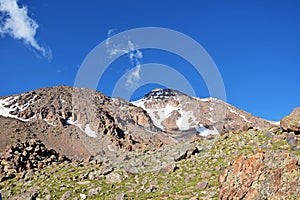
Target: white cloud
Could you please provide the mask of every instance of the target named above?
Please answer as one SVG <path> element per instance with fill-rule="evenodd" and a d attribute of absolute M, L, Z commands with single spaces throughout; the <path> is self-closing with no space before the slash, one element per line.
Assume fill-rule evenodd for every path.
<path fill-rule="evenodd" d="M 138 86 L 138 82 L 140 81 L 141 77 L 141 66 L 139 65 L 135 67 L 133 71 L 128 74 L 126 78 L 126 85 L 131 88 L 134 89 L 136 89 Z"/>
<path fill-rule="evenodd" d="M 28 12 L 27 7 L 18 5 L 18 0 L 0 0 L 0 32 L 1 36 L 8 35 L 15 39 L 23 40 L 24 42 L 32 47 L 43 55 L 49 59 L 51 59 L 51 51 L 39 45 L 35 38 L 36 32 L 39 26 L 35 21 L 28 16 Z"/>
<path fill-rule="evenodd" d="M 140 81 L 141 77 L 141 64 L 143 59 L 143 55 L 142 53 L 137 47 L 134 43 L 129 40 L 127 40 L 124 42 L 116 44 L 112 41 L 111 37 L 115 29 L 110 29 L 107 34 L 108 37 L 106 41 L 106 46 L 109 57 L 116 56 L 124 54 L 128 54 L 129 56 L 130 61 L 133 67 L 136 67 L 127 75 L 126 80 L 126 86 L 131 88 L 134 89 L 138 86 L 138 82 Z"/>
<path fill-rule="evenodd" d="M 134 89 L 136 89 L 137 85 L 141 78 L 141 64 L 143 57 L 143 55 L 141 51 L 137 49 L 138 50 L 135 50 L 136 48 L 134 44 L 130 41 L 128 41 L 128 46 L 130 51 L 129 54 L 130 60 L 133 66 L 135 66 L 135 68 L 132 72 L 127 75 L 126 80 L 126 84 L 130 87 Z"/>

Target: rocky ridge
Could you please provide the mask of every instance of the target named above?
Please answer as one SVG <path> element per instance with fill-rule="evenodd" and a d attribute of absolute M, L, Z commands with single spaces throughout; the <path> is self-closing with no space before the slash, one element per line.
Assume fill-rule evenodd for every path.
<path fill-rule="evenodd" d="M 99 92 L 87 89 L 60 86 L 51 88 L 44 88 L 18 95 L 2 98 L 0 100 L 0 115 L 7 118 L 0 118 L 0 128 L 2 127 L 6 130 L 0 130 L 4 135 L 11 135 L 15 132 L 19 132 L 19 135 L 28 133 L 28 137 L 39 138 L 44 144 L 61 152 L 72 158 L 84 158 L 89 155 L 97 154 L 99 150 L 99 142 L 105 141 L 104 145 L 109 154 L 109 150 L 125 149 L 129 151 L 142 151 L 146 149 L 156 148 L 164 144 L 172 143 L 172 141 L 157 129 L 153 124 L 149 116 L 144 110 L 129 103 L 121 99 L 113 99 L 104 95 Z M 8 145 L 16 141 L 4 139 L 0 148 L 1 151 Z M 13 128 L 6 121 L 12 121 L 19 124 L 19 127 Z M 21 140 L 25 137 L 17 137 Z"/>
<path fill-rule="evenodd" d="M 225 133 L 231 131 L 239 132 L 251 128 L 263 129 L 268 127 L 272 124 L 269 121 L 258 118 L 227 103 L 214 98 L 199 98 L 191 97 L 179 91 L 171 89 L 155 89 L 147 94 L 140 100 L 133 102 L 136 105 L 141 107 L 146 110 L 156 126 L 168 132 L 175 132 L 181 131 L 194 130 L 200 127 L 208 127 L 212 130 L 216 130 L 220 133 Z"/>
<path fill-rule="evenodd" d="M 235 127 L 228 118 L 233 116 L 225 114 L 225 121 L 222 127 L 222 134 L 201 137 L 190 130 L 183 131 L 171 129 L 160 131 L 152 121 L 151 113 L 120 99 L 112 99 L 94 91 L 81 89 L 74 95 L 68 87 L 59 87 L 38 90 L 33 93 L 2 98 L 0 104 L 0 127 L 0 143 L 3 149 L 1 156 L 0 192 L 5 199 L 168 199 L 281 199 L 298 199 L 300 194 L 298 185 L 299 179 L 300 139 L 298 129 L 298 109 L 282 120 L 280 126 L 274 125 L 264 120 L 255 123 L 265 125 L 258 128 L 252 125 L 256 122 L 250 123 L 251 117 L 234 107 L 227 108 L 231 114 L 237 117 L 231 120 L 241 120 Z M 210 103 L 203 106 L 211 106 L 210 99 L 196 99 L 172 90 L 166 90 L 169 94 L 160 95 L 160 90 L 155 90 L 159 93 L 146 96 L 150 106 L 168 107 L 168 102 L 175 103 L 173 108 L 187 108 L 179 104 L 178 95 L 185 98 Z M 219 125 L 203 121 L 199 121 L 210 130 Z M 208 108 L 205 117 L 212 117 L 212 109 Z M 229 105 L 217 100 L 221 108 Z M 224 126 L 227 122 L 231 125 L 227 130 Z M 84 102 L 89 106 L 78 106 Z M 70 161 L 63 156 L 69 154 Z M 105 144 L 100 149 L 98 144 Z M 167 121 L 161 125 L 169 125 Z M 46 100 L 49 94 L 51 100 Z M 98 122 L 93 124 L 92 119 Z M 170 118 L 170 123 L 175 120 Z M 97 103 L 93 103 L 95 98 Z"/>

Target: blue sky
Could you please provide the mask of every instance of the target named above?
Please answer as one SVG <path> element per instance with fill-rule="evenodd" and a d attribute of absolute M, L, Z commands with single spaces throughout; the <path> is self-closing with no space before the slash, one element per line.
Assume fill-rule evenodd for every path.
<path fill-rule="evenodd" d="M 300 83 L 300 1 L 257 0 L 241 1 L 205 1 L 201 0 L 189 1 L 95 1 L 64 1 L 60 0 L 42 1 L 18 0 L 18 7 L 27 6 L 27 20 L 32 19 L 36 24 L 31 24 L 31 28 L 35 28 L 33 32 L 14 32 L 5 25 L 7 13 L 3 11 L 3 6 L 7 0 L 0 0 L 2 5 L 0 39 L 0 64 L 1 68 L 0 89 L 1 96 L 24 92 L 43 87 L 61 85 L 73 85 L 78 70 L 88 53 L 101 42 L 107 39 L 109 30 L 113 30 L 112 34 L 140 27 L 162 27 L 172 29 L 188 35 L 204 47 L 216 64 L 220 72 L 224 82 L 228 102 L 257 116 L 272 120 L 278 120 L 289 113 L 295 107 L 300 105 L 299 87 Z M 155 62 L 171 66 L 181 71 L 197 90 L 200 97 L 205 97 L 209 96 L 207 87 L 201 78 L 195 76 L 188 63 L 183 59 L 171 53 L 157 50 L 141 50 L 143 56 L 141 63 Z M 129 56 L 122 56 L 113 63 L 106 72 L 106 76 L 100 81 L 98 89 L 109 96 L 118 77 L 135 66 L 130 62 Z M 135 91 L 133 99 L 140 97 L 146 92 L 160 85 L 147 85 Z"/>

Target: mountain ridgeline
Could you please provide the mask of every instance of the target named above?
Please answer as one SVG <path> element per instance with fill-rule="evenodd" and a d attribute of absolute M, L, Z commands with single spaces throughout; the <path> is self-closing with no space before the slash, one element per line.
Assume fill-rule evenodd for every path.
<path fill-rule="evenodd" d="M 0 190 L 5 199 L 119 199 L 266 199 L 270 198 L 300 199 L 300 187 L 296 186 L 300 181 L 300 111 L 297 107 L 290 115 L 283 118 L 279 124 L 252 115 L 223 101 L 213 98 L 202 98 L 192 97 L 174 89 L 154 89 L 139 100 L 131 102 L 118 98 L 112 98 L 94 90 L 62 86 L 39 89 L 21 94 L 0 97 L 0 179 Z"/>
<path fill-rule="evenodd" d="M 2 136 L 0 150 L 4 150 L 7 145 L 26 138 L 38 138 L 51 147 L 72 158 L 84 158 L 88 155 L 96 154 L 99 149 L 97 145 L 99 138 L 107 139 L 112 144 L 101 148 L 134 150 L 139 151 L 156 148 L 176 142 L 176 138 L 186 133 L 193 135 L 201 134 L 201 129 L 206 135 L 245 130 L 252 128 L 261 129 L 270 126 L 270 122 L 259 118 L 217 99 L 211 98 L 202 99 L 188 96 L 178 91 L 170 89 L 156 89 L 147 94 L 140 100 L 131 103 L 118 98 L 110 98 L 99 92 L 93 90 L 60 86 L 61 87 L 44 88 L 18 95 L 14 95 L 0 99 L 1 132 Z"/>

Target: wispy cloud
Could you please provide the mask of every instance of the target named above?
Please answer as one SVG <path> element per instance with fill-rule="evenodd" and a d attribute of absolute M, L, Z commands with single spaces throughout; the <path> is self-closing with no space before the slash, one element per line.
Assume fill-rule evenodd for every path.
<path fill-rule="evenodd" d="M 137 49 L 136 51 L 136 46 L 130 41 L 128 41 L 128 46 L 130 51 L 129 54 L 130 60 L 133 66 L 135 67 L 133 71 L 127 75 L 127 77 L 126 84 L 130 87 L 134 89 L 138 86 L 138 82 L 140 81 L 141 77 L 141 65 L 143 57 L 143 55 L 141 51 Z"/>
<path fill-rule="evenodd" d="M 107 34 L 106 46 L 108 54 L 110 57 L 115 55 L 128 54 L 131 63 L 134 68 L 127 76 L 126 79 L 126 86 L 131 88 L 132 89 L 136 89 L 141 78 L 141 66 L 143 58 L 143 54 L 142 53 L 134 43 L 129 40 L 125 40 L 124 42 L 116 44 L 112 41 L 111 37 L 115 31 L 115 29 L 110 29 Z"/>
<path fill-rule="evenodd" d="M 51 60 L 52 57 L 51 50 L 46 48 L 39 45 L 35 38 L 36 32 L 39 26 L 35 21 L 28 16 L 28 11 L 26 6 L 18 6 L 18 0 L 0 0 L 0 32 L 1 36 L 8 35 L 15 39 L 23 40 L 24 42 L 32 47 L 44 56 Z"/>

